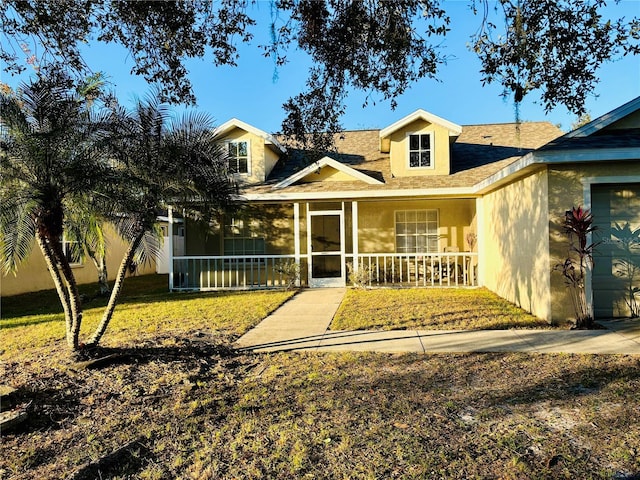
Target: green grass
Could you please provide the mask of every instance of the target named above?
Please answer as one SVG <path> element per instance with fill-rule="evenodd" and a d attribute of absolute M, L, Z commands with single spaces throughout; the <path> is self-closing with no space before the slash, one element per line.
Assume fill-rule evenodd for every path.
<path fill-rule="evenodd" d="M 107 345 L 125 343 L 136 336 L 200 330 L 224 335 L 239 336 L 254 326 L 282 303 L 292 296 L 294 292 L 274 291 L 190 293 L 167 293 L 168 283 L 166 274 L 127 278 L 118 304 L 103 343 Z M 55 291 L 44 291 L 31 294 L 2 298 L 2 318 L 0 322 L 0 348 L 7 354 L 18 351 L 26 344 L 35 347 L 54 345 L 65 336 L 64 319 L 61 306 Z M 84 338 L 92 333 L 101 318 L 107 299 L 100 297 L 85 302 L 81 334 Z M 94 291 L 95 286 L 82 286 L 80 290 L 85 293 Z"/>
<path fill-rule="evenodd" d="M 416 288 L 414 289 L 383 289 L 365 290 L 349 289 L 331 325 L 333 330 L 379 329 L 383 330 L 402 329 L 476 330 L 522 328 L 552 328 L 548 323 L 528 313 L 484 288 L 474 289 L 460 289 Z"/>
<path fill-rule="evenodd" d="M 640 357 L 613 355 L 469 354 L 456 355 L 271 353 L 262 355 L 230 351 L 229 343 L 291 294 L 284 292 L 250 292 L 203 294 L 171 294 L 154 291 L 153 279 L 131 279 L 120 313 L 105 338 L 109 351 L 121 354 L 120 361 L 85 370 L 66 353 L 62 330 L 52 337 L 52 324 L 61 327 L 53 296 L 48 307 L 41 303 L 47 294 L 2 299 L 11 316 L 2 318 L 0 370 L 1 381 L 18 389 L 14 401 L 28 411 L 29 419 L 19 430 L 2 432 L 1 480 L 76 478 L 148 479 L 305 479 L 423 479 L 427 478 L 582 479 L 636 478 L 640 473 Z M 43 314 L 22 315 L 20 305 Z M 99 309 L 100 299 L 87 310 Z"/>

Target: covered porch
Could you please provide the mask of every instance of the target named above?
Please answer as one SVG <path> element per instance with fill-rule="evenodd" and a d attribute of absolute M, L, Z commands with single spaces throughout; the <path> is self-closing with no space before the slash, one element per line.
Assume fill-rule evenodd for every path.
<path fill-rule="evenodd" d="M 171 253 L 169 280 L 171 290 L 212 290 L 281 288 L 289 286 L 330 287 L 358 284 L 364 286 L 473 287 L 478 285 L 478 256 L 476 248 L 476 199 L 443 198 L 439 199 L 367 199 L 332 201 L 288 202 L 250 205 L 237 215 L 220 219 L 205 226 L 187 223 L 185 231 L 186 254 L 177 256 L 171 244 L 168 249 Z"/>

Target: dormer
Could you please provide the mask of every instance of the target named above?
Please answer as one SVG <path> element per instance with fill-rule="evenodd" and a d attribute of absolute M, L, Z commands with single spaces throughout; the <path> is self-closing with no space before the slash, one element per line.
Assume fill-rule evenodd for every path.
<path fill-rule="evenodd" d="M 263 183 L 282 155 L 286 153 L 286 149 L 271 135 L 240 120 L 234 118 L 217 127 L 216 137 L 224 146 L 228 161 L 229 169 L 235 179 L 244 184 L 254 184 Z"/>
<path fill-rule="evenodd" d="M 392 174 L 397 177 L 428 175 L 448 175 L 450 171 L 450 146 L 462 131 L 462 127 L 423 110 L 419 109 L 407 116 L 380 131 L 380 152 L 390 154 L 391 170 Z"/>

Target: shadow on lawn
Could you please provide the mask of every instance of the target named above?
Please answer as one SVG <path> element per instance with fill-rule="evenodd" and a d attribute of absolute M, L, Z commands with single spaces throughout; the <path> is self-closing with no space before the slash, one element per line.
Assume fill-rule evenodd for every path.
<path fill-rule="evenodd" d="M 3 328 L 12 328 L 64 320 L 63 316 L 58 319 L 46 318 L 36 321 L 32 320 L 18 321 L 14 320 L 22 317 L 38 315 L 63 315 L 63 311 L 59 300 L 55 293 L 40 294 L 39 291 L 37 298 L 44 300 L 40 304 L 28 294 L 2 298 L 2 318 L 0 324 Z M 160 302 L 166 303 L 201 299 L 211 297 L 222 298 L 246 294 L 246 291 L 227 291 L 196 293 L 171 293 L 167 292 L 144 295 L 129 296 L 123 295 L 119 300 L 115 310 L 118 311 L 119 306 L 134 304 L 152 304 Z M 83 309 L 104 308 L 107 304 L 109 298 L 101 297 L 95 297 L 83 302 Z"/>

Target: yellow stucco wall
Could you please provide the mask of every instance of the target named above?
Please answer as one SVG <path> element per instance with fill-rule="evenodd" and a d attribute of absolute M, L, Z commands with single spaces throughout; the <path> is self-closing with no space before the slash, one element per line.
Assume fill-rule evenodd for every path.
<path fill-rule="evenodd" d="M 264 148 L 264 171 L 267 178 L 273 169 L 277 163 L 279 159 L 279 155 L 270 147 L 265 145 Z M 264 140 L 262 144 L 264 145 Z"/>
<path fill-rule="evenodd" d="M 474 231 L 475 207 L 475 199 L 448 199 L 444 200 L 370 201 L 359 201 L 358 206 L 358 224 L 359 236 L 358 247 L 360 253 L 391 253 L 396 251 L 395 244 L 395 212 L 399 210 L 424 210 L 437 209 L 439 216 L 439 251 L 443 251 L 446 246 L 457 246 L 461 252 L 468 249 L 465 240 L 465 235 L 470 231 Z"/>
<path fill-rule="evenodd" d="M 2 296 L 7 296 L 36 291 L 55 288 L 41 251 L 34 242 L 34 246 L 27 260 L 19 266 L 16 275 L 10 274 L 0 278 L 0 291 Z M 112 228 L 107 228 L 107 235 L 108 247 L 107 254 L 107 264 L 109 280 L 114 280 L 118 268 L 126 249 L 126 245 L 115 233 Z M 73 267 L 74 276 L 79 284 L 97 283 L 97 272 L 91 259 L 86 259 L 83 265 Z M 155 273 L 155 260 L 139 266 L 135 275 Z"/>
<path fill-rule="evenodd" d="M 549 246 L 550 250 L 549 267 L 550 271 L 557 264 L 562 262 L 566 258 L 567 250 L 567 237 L 562 231 L 562 224 L 565 212 L 575 206 L 584 205 L 584 192 L 582 180 L 589 177 L 623 177 L 632 175 L 640 176 L 640 161 L 633 162 L 610 162 L 599 164 L 584 164 L 572 166 L 554 166 L 549 169 Z M 562 320 L 575 318 L 566 287 L 560 274 L 554 272 L 551 277 L 551 305 L 554 319 Z"/>
<path fill-rule="evenodd" d="M 352 181 L 354 180 L 354 177 L 345 173 L 334 168 L 329 166 L 326 166 L 318 172 L 313 172 L 305 176 L 301 181 L 303 183 L 321 182 L 325 181 L 329 182 Z"/>
<path fill-rule="evenodd" d="M 432 175 L 448 175 L 450 172 L 450 155 L 449 132 L 445 127 L 427 122 L 423 120 L 418 120 L 395 132 L 391 136 L 391 146 L 390 150 L 391 166 L 391 171 L 396 177 L 407 176 Z M 434 135 L 433 144 L 432 160 L 433 166 L 430 168 L 409 168 L 408 151 L 408 133 L 430 133 Z"/>
<path fill-rule="evenodd" d="M 546 169 L 520 179 L 483 196 L 481 200 L 481 211 L 479 220 L 482 224 L 481 233 L 482 237 L 479 241 L 481 269 L 481 281 L 486 287 L 515 304 L 539 317 L 548 321 L 552 320 L 551 305 L 549 299 L 550 272 L 548 247 L 549 243 L 548 208 L 547 194 L 548 190 L 548 178 Z"/>
<path fill-rule="evenodd" d="M 290 203 L 281 205 L 246 205 L 234 216 L 250 223 L 250 236 L 260 237 L 265 239 L 266 254 L 292 254 L 294 250 L 294 234 L 293 207 Z M 220 226 L 217 221 L 210 227 L 198 222 L 188 221 L 185 234 L 186 250 L 186 255 L 223 255 L 223 236 L 220 231 Z M 301 208 L 301 216 L 304 217 L 304 213 Z M 303 250 L 306 245 L 301 245 Z"/>

